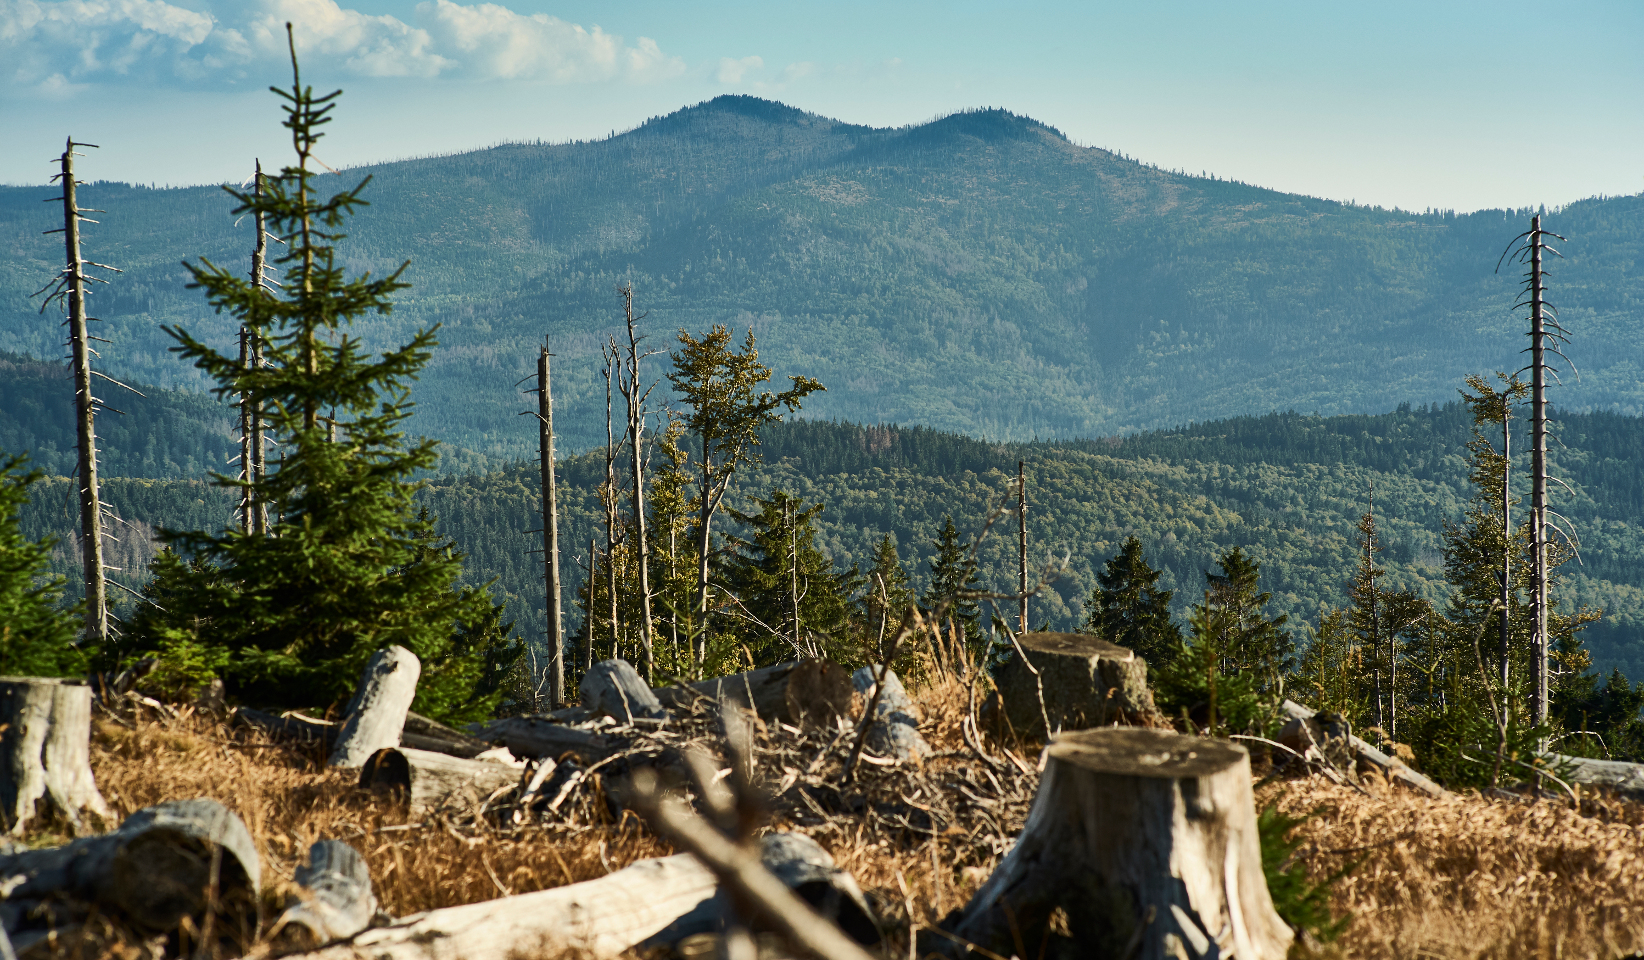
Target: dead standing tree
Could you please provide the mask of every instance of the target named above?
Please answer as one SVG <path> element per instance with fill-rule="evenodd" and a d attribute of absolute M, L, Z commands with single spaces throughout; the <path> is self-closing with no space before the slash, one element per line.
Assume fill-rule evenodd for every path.
<path fill-rule="evenodd" d="M 543 561 L 545 570 L 546 640 L 550 647 L 549 679 L 551 705 L 557 709 L 565 700 L 564 638 L 559 553 L 558 521 L 550 360 L 552 356 L 546 340 L 538 355 L 536 373 L 537 386 L 525 392 L 538 394 L 538 406 L 534 413 L 538 422 L 540 485 L 542 509 L 541 524 Z M 525 411 L 520 415 L 531 415 L 534 411 Z"/>
<path fill-rule="evenodd" d="M 601 500 L 605 515 L 607 595 L 611 633 L 611 659 L 621 658 L 621 637 L 618 598 L 617 561 L 616 550 L 626 539 L 620 525 L 615 462 L 621 451 L 613 433 L 613 379 L 620 385 L 621 367 L 618 345 L 613 336 L 601 350 L 606 362 L 602 372 L 606 385 L 607 417 L 607 442 L 605 450 L 605 480 L 601 490 Z"/>
<path fill-rule="evenodd" d="M 630 282 L 619 288 L 618 293 L 623 299 L 628 342 L 626 378 L 619 384 L 627 405 L 628 419 L 627 427 L 631 457 L 632 511 L 634 528 L 635 560 L 640 608 L 639 614 L 642 650 L 643 675 L 648 682 L 654 682 L 654 644 L 649 565 L 649 554 L 644 502 L 643 437 L 645 422 L 645 404 L 655 384 L 642 388 L 639 371 L 640 362 L 661 351 L 639 352 L 638 345 L 645 337 L 637 335 L 636 323 L 645 318 L 646 314 L 635 317 L 633 310 L 633 288 Z"/>
<path fill-rule="evenodd" d="M 257 499 L 253 490 L 266 479 L 266 444 L 261 401 L 252 390 L 240 393 L 241 479 L 246 485 L 242 491 L 242 528 L 248 532 L 263 534 L 268 532 L 268 505 Z M 255 290 L 268 290 L 278 283 L 266 276 L 267 242 L 271 237 L 280 243 L 285 242 L 266 231 L 266 213 L 260 208 L 254 212 L 255 240 L 251 259 L 250 280 Z M 240 363 L 247 369 L 262 368 L 262 339 L 259 331 L 243 324 L 240 331 Z M 264 177 L 259 160 L 256 164 L 252 187 L 254 199 L 263 197 Z"/>
<path fill-rule="evenodd" d="M 75 398 L 80 512 L 80 538 L 86 597 L 86 640 L 99 647 L 108 639 L 109 625 L 98 474 L 95 426 L 96 408 L 114 409 L 93 395 L 91 378 L 95 375 L 119 386 L 126 386 L 91 369 L 91 357 L 95 354 L 88 329 L 87 308 L 88 282 L 108 282 L 86 273 L 88 267 L 120 271 L 82 258 L 79 226 L 81 222 L 97 223 L 82 214 L 101 211 L 78 208 L 73 160 L 76 146 L 97 147 L 69 139 L 59 160 L 60 172 L 52 178 L 62 186 L 62 200 L 63 227 L 44 232 L 65 234 L 66 265 L 53 281 L 34 295 L 46 294 L 41 310 L 56 301 L 66 310 Z"/>

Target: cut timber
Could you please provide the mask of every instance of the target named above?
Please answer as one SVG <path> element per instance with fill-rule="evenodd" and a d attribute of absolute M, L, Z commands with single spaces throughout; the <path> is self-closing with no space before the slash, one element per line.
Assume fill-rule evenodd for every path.
<path fill-rule="evenodd" d="M 42 814 L 41 802 L 66 819 L 76 834 L 85 832 L 84 812 L 88 811 L 107 821 L 113 817 L 96 786 L 89 759 L 89 743 L 92 689 L 79 681 L 57 679 L 0 677 L 0 819 L 11 834 L 21 836 L 33 819 Z"/>
<path fill-rule="evenodd" d="M 1248 752 L 1231 743 L 1147 729 L 1110 728 L 1061 734 L 1047 747 L 1047 764 L 1029 817 L 1017 842 L 950 929 L 956 937 L 1005 956 L 1019 951 L 1023 942 L 1047 957 L 1137 958 L 1142 959 L 1232 957 L 1242 960 L 1284 960 L 1294 936 L 1273 908 L 1264 880 Z M 1052 913 L 1065 914 L 1065 934 L 1053 929 Z"/>
<path fill-rule="evenodd" d="M 517 758 L 558 760 L 568 754 L 574 755 L 586 762 L 596 762 L 612 754 L 615 748 L 605 737 L 542 717 L 528 717 L 501 718 L 474 728 L 474 735 L 491 743 L 501 743 Z"/>
<path fill-rule="evenodd" d="M 998 698 L 1011 729 L 1018 735 L 1039 738 L 1047 736 L 1046 719 L 1052 731 L 1096 728 L 1113 724 L 1140 726 L 1164 726 L 1147 683 L 1147 663 L 1132 651 L 1091 635 L 1041 632 L 1020 634 L 1016 639 L 1021 649 L 1013 654 L 997 676 Z"/>
<path fill-rule="evenodd" d="M 388 926 L 366 930 L 352 940 L 301 956 L 314 960 L 503 960 L 523 956 L 555 956 L 575 952 L 585 960 L 613 959 L 650 938 L 713 896 L 716 886 L 713 874 L 689 854 L 642 861 L 601 878 L 557 888 L 413 915 Z"/>
<path fill-rule="evenodd" d="M 597 663 L 582 677 L 579 687 L 581 705 L 597 714 L 609 715 L 625 725 L 637 719 L 658 720 L 666 719 L 668 715 L 652 689 L 644 682 L 631 664 L 621 658 Z"/>
<path fill-rule="evenodd" d="M 401 746 L 444 753 L 454 756 L 471 759 L 490 748 L 490 743 L 413 712 L 408 711 L 400 740 Z"/>
<path fill-rule="evenodd" d="M 359 768 L 378 750 L 398 746 L 420 674 L 420 662 L 414 654 L 399 645 L 373 653 L 367 665 L 329 760 L 330 767 Z"/>
<path fill-rule="evenodd" d="M 761 719 L 796 724 L 809 723 L 829 724 L 834 718 L 854 716 L 854 696 L 849 673 L 829 660 L 805 659 L 656 691 L 663 706 L 675 711 L 690 710 L 697 701 L 715 702 L 724 698 L 739 706 L 752 708 Z"/>
<path fill-rule="evenodd" d="M 923 760 L 933 752 L 918 730 L 920 714 L 918 707 L 908 695 L 895 672 L 886 668 L 884 686 L 874 707 L 875 718 L 868 732 L 867 748 L 882 756 L 903 760 Z M 864 704 L 874 703 L 875 678 L 882 667 L 869 666 L 860 668 L 851 675 L 854 687 Z"/>
<path fill-rule="evenodd" d="M 361 769 L 360 787 L 405 791 L 411 816 L 416 817 L 434 809 L 476 806 L 498 789 L 519 783 L 525 766 L 486 760 L 465 759 L 442 753 L 401 747 L 380 749 L 368 759 Z"/>
<path fill-rule="evenodd" d="M 311 845 L 308 864 L 295 872 L 294 880 L 301 891 L 276 922 L 270 936 L 281 953 L 316 949 L 332 942 L 354 936 L 367 928 L 377 911 L 377 900 L 373 893 L 368 865 L 358 852 L 346 842 L 327 839 Z"/>
<path fill-rule="evenodd" d="M 9 895 L 0 906 L 0 918 L 13 934 L 41 925 L 85 916 L 89 911 L 113 912 L 147 931 L 174 931 L 186 916 L 200 930 L 209 902 L 217 905 L 216 929 L 249 943 L 256 924 L 260 869 L 254 843 L 244 824 L 233 812 L 213 800 L 170 801 L 135 812 L 113 833 L 79 839 L 65 846 L 0 855 L 0 875 L 8 878 Z M 215 865 L 216 895 L 211 894 Z M 53 909 L 36 909 L 48 902 Z"/>
<path fill-rule="evenodd" d="M 1390 778 L 1435 797 L 1447 797 L 1451 795 L 1448 791 L 1395 757 L 1391 757 L 1354 735 L 1350 735 L 1348 740 L 1356 757 L 1381 769 Z M 1315 710 L 1286 699 L 1281 705 L 1282 712 L 1294 720 L 1306 721 L 1314 717 Z"/>
<path fill-rule="evenodd" d="M 1570 783 L 1609 789 L 1630 800 L 1644 800 L 1644 764 L 1585 758 L 1550 753 L 1547 757 L 1555 771 L 1562 766 L 1568 769 L 1558 774 L 1563 779 Z"/>

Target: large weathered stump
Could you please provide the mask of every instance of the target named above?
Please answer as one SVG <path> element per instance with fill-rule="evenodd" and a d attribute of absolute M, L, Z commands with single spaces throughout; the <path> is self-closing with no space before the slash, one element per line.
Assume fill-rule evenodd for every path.
<path fill-rule="evenodd" d="M 358 768 L 377 750 L 398 746 L 420 675 L 420 662 L 414 654 L 401 646 L 391 646 L 372 655 L 363 673 L 360 686 L 351 702 L 347 716 L 329 760 L 331 767 Z"/>
<path fill-rule="evenodd" d="M 666 719 L 668 715 L 656 695 L 626 660 L 616 659 L 595 663 L 584 676 L 579 685 L 580 704 L 597 714 L 605 714 L 623 723 L 632 723 L 635 719 L 658 720 Z"/>
<path fill-rule="evenodd" d="M 174 931 L 186 916 L 197 930 L 205 929 L 207 908 L 215 905 L 214 930 L 248 945 L 255 931 L 260 867 L 252 836 L 237 815 L 213 800 L 169 801 L 135 812 L 113 833 L 82 838 L 64 846 L 0 855 L 0 876 L 8 877 L 8 895 L 0 905 L 0 917 L 20 951 L 55 929 L 78 923 L 91 913 L 113 914 L 148 932 Z"/>
<path fill-rule="evenodd" d="M 919 732 L 920 710 L 907 693 L 895 672 L 884 667 L 884 687 L 875 702 L 874 694 L 880 667 L 866 666 L 857 670 L 850 676 L 856 692 L 864 702 L 864 711 L 871 702 L 875 713 L 864 744 L 876 754 L 900 760 L 923 760 L 933 752 Z"/>
<path fill-rule="evenodd" d="M 465 759 L 437 752 L 401 747 L 380 750 L 373 754 L 361 768 L 360 787 L 403 791 L 408 803 L 410 816 L 416 817 L 432 810 L 454 806 L 472 806 L 483 802 L 492 793 L 504 787 L 518 784 L 524 771 L 524 764 L 515 765 L 489 760 Z"/>
<path fill-rule="evenodd" d="M 310 950 L 357 934 L 366 929 L 377 912 L 378 903 L 373 893 L 368 865 L 358 851 L 344 841 L 324 840 L 311 845 L 308 864 L 297 869 L 294 879 L 300 891 L 274 925 L 270 938 L 280 953 Z"/>
<path fill-rule="evenodd" d="M 714 703 L 725 699 L 738 706 L 753 709 L 762 720 L 798 724 L 809 723 L 826 725 L 841 717 L 853 716 L 854 695 L 849 672 L 828 660 L 807 659 L 787 662 L 742 673 L 656 690 L 662 705 L 673 710 L 688 710 L 697 701 Z"/>
<path fill-rule="evenodd" d="M 1021 736 L 1043 737 L 1061 730 L 1089 729 L 1113 724 L 1163 726 L 1147 682 L 1147 663 L 1132 651 L 1091 635 L 1063 633 L 1024 633 L 1017 638 L 1021 651 L 1014 653 L 997 676 L 998 704 L 1012 731 Z"/>
<path fill-rule="evenodd" d="M 1004 956 L 1047 942 L 1044 956 L 1149 960 L 1235 956 L 1241 960 L 1284 960 L 1294 934 L 1274 910 L 1263 874 L 1248 752 L 1231 743 L 1146 729 L 1112 728 L 1062 734 L 1049 744 L 1047 764 L 1031 813 L 1015 846 L 969 903 L 951 933 Z M 1052 915 L 1066 925 L 1066 934 L 1053 931 Z"/>
<path fill-rule="evenodd" d="M 89 760 L 89 743 L 92 690 L 87 684 L 70 679 L 0 677 L 0 819 L 8 832 L 21 836 L 30 822 L 42 813 L 41 802 L 66 819 L 77 835 L 86 831 L 83 814 L 88 811 L 108 820 L 112 814 L 97 789 Z"/>

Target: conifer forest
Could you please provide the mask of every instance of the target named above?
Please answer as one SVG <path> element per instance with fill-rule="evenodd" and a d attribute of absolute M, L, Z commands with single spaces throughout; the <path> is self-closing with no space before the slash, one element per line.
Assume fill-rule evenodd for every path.
<path fill-rule="evenodd" d="M 112 182 L 92 146 L 67 138 L 48 187 L 0 186 L 0 782 L 5 957 L 585 957 L 1362 957 L 1629 956 L 1644 948 L 1644 473 L 1644 382 L 1637 378 L 1644 196 L 1593 198 L 1558 209 L 1410 212 L 1338 203 L 1144 165 L 1005 110 L 971 111 L 900 129 L 852 125 L 749 96 L 720 97 L 597 141 L 507 146 L 334 172 L 320 146 L 346 99 L 300 61 L 296 40 L 267 106 L 289 134 L 289 156 L 246 157 L 246 180 L 216 188 L 150 188 Z"/>

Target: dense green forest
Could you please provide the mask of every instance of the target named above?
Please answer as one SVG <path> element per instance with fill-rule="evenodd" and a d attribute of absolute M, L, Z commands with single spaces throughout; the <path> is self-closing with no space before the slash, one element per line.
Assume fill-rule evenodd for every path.
<path fill-rule="evenodd" d="M 1180 616 L 1204 587 L 1204 574 L 1229 547 L 1243 546 L 1257 558 L 1275 610 L 1298 622 L 1316 623 L 1322 605 L 1345 605 L 1357 549 L 1354 527 L 1373 489 L 1391 590 L 1411 590 L 1435 601 L 1443 596 L 1442 539 L 1445 524 L 1459 521 L 1469 490 L 1463 456 L 1470 423 L 1464 408 L 1453 404 L 1408 407 L 1384 415 L 1323 417 L 1284 413 L 1090 441 L 1002 444 L 933 430 L 809 420 L 777 425 L 764 431 L 763 464 L 746 472 L 734 490 L 738 508 L 778 487 L 825 507 L 816 521 L 819 545 L 836 566 L 870 566 L 873 543 L 890 533 L 918 591 L 924 589 L 939 528 L 950 514 L 967 538 L 980 529 L 988 508 L 1013 482 L 1017 460 L 1026 460 L 1029 479 L 1029 530 L 1035 562 L 1067 554 L 1069 571 L 1032 605 L 1033 620 L 1068 629 L 1084 620 L 1097 569 L 1133 534 L 1141 539 Z M 1599 668 L 1644 677 L 1644 509 L 1644 491 L 1632 466 L 1644 455 L 1644 419 L 1598 413 L 1564 415 L 1553 460 L 1575 493 L 1558 495 L 1559 511 L 1577 521 L 1583 557 L 1565 567 L 1565 604 L 1601 608 L 1606 617 L 1583 634 Z M 468 555 L 467 580 L 477 585 L 493 578 L 519 633 L 535 642 L 543 633 L 537 469 L 521 462 L 495 471 L 433 475 L 422 495 L 445 533 Z M 119 581 L 138 588 L 154 527 L 211 528 L 227 521 L 232 502 L 225 493 L 197 480 L 113 479 L 104 494 L 125 525 L 115 525 L 112 563 Z M 568 600 L 582 581 L 590 535 L 604 542 L 596 490 L 603 477 L 603 455 L 590 452 L 561 462 L 562 548 Z M 23 521 L 30 536 L 66 536 L 75 524 L 66 480 L 39 483 Z M 1008 532 L 991 535 L 980 552 L 983 583 L 1004 590 L 1015 571 L 1015 544 Z M 53 564 L 74 582 L 75 560 L 60 543 Z"/>
<path fill-rule="evenodd" d="M 672 331 L 723 322 L 754 329 L 776 374 L 807 373 L 831 388 L 807 403 L 807 416 L 926 426 L 1000 440 L 1088 438 L 1276 408 L 1339 413 L 1386 411 L 1402 401 L 1447 403 L 1464 373 L 1517 367 L 1516 275 L 1493 272 L 1498 254 L 1525 225 L 1526 211 L 1412 213 L 1361 207 L 1149 167 L 1107 151 L 1077 146 L 1040 123 L 999 110 L 959 114 L 911 128 L 877 129 L 830 120 L 752 97 L 720 97 L 599 142 L 515 145 L 349 171 L 342 182 L 370 173 L 370 212 L 351 227 L 338 266 L 381 273 L 413 261 L 393 316 L 364 318 L 353 330 L 379 347 L 421 324 L 443 322 L 442 347 L 419 382 L 416 430 L 460 448 L 473 468 L 530 455 L 529 432 L 515 428 L 522 400 L 515 390 L 545 332 L 553 337 L 561 431 L 568 449 L 589 450 L 601 437 L 597 346 L 619 321 L 618 281 L 632 280 L 655 346 L 670 346 Z M 187 288 L 181 261 L 201 257 L 240 270 L 250 256 L 251 226 L 228 215 L 232 201 L 217 188 L 155 189 L 106 182 L 83 187 L 82 203 L 108 211 L 86 230 L 86 255 L 126 270 L 95 297 L 105 370 L 121 379 L 202 389 L 198 373 L 173 357 L 159 323 L 178 322 L 222 347 L 235 329 Z M 1546 226 L 1569 237 L 1551 282 L 1580 370 L 1555 395 L 1566 408 L 1644 413 L 1637 318 L 1644 303 L 1644 197 L 1586 200 L 1547 214 Z M 56 271 L 62 250 L 49 237 L 51 187 L 0 187 L 0 348 L 41 358 L 59 355 L 57 317 L 40 315 L 27 296 Z"/>

